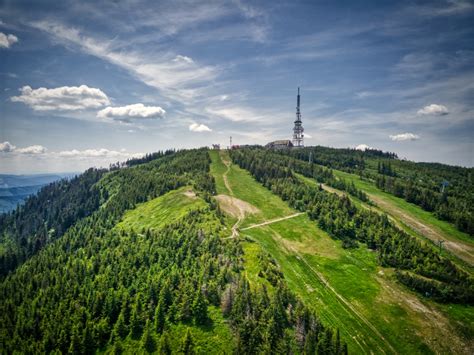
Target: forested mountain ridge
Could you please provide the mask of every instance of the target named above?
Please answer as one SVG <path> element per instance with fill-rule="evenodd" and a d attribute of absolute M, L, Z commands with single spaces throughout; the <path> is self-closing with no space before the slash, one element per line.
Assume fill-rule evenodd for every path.
<path fill-rule="evenodd" d="M 337 149 L 318 146 L 294 150 L 280 151 L 280 154 L 288 155 L 306 161 L 310 161 L 327 167 L 357 174 L 363 178 L 373 181 L 381 189 L 417 205 L 428 211 L 433 212 L 439 219 L 448 221 L 456 225 L 458 229 L 474 236 L 474 168 L 467 168 L 436 163 L 418 163 L 399 159 L 395 153 L 387 153 L 376 150 L 361 151 L 352 149 Z"/>
<path fill-rule="evenodd" d="M 226 219 L 211 196 L 215 193 L 214 179 L 209 173 L 210 160 L 206 150 L 193 150 L 160 155 L 145 162 L 107 172 L 93 170 L 85 173 L 94 175 L 95 182 L 87 190 L 93 195 L 90 213 L 84 216 L 76 212 L 72 216 L 81 216 L 62 234 L 42 245 L 17 268 L 12 268 L 0 283 L 1 352 L 11 353 L 15 351 L 25 353 L 51 352 L 92 353 L 98 350 L 116 353 L 136 351 L 165 353 L 222 352 L 255 353 L 346 353 L 347 349 L 337 331 L 323 324 L 314 312 L 295 297 L 287 288 L 281 274 L 273 271 L 268 287 L 251 287 L 242 272 L 241 249 L 238 239 L 227 239 Z M 205 206 L 188 212 L 184 217 L 169 221 L 163 228 L 135 230 L 118 224 L 127 210 L 133 210 L 136 205 L 159 200 L 164 195 L 187 185 L 197 196 L 188 197 L 202 200 Z M 199 330 L 233 334 L 231 342 L 221 341 L 209 348 L 209 338 L 198 339 Z M 19 212 L 5 216 L 2 225 L 5 231 L 23 220 Z M 276 267 L 268 256 L 260 261 L 261 269 L 270 270 Z M 67 192 L 53 198 L 60 201 L 76 195 Z M 184 338 L 178 333 L 181 325 L 189 327 Z M 38 207 L 43 205 L 39 194 Z M 35 216 L 32 208 L 27 215 Z"/>
<path fill-rule="evenodd" d="M 351 201 L 352 197 L 370 206 L 371 202 L 367 195 L 353 184 L 338 178 L 333 170 L 290 156 L 259 148 L 212 153 L 206 149 L 158 152 L 101 170 L 91 169 L 73 180 L 51 184 L 26 202 L 24 207 L 0 217 L 2 276 L 0 283 L 0 353 L 39 353 L 46 352 L 75 353 L 277 353 L 332 354 L 382 352 L 428 353 L 434 351 L 471 353 L 474 333 L 470 318 L 474 292 L 472 276 L 429 245 L 400 230 L 386 216 L 362 208 Z M 426 325 L 421 315 L 381 314 L 374 317 L 357 302 L 351 302 L 353 285 L 345 291 L 339 286 L 355 282 L 348 273 L 341 273 L 348 279 L 335 282 L 325 268 L 311 261 L 328 242 L 318 239 L 308 240 L 304 252 L 298 252 L 299 226 L 293 220 L 301 217 L 303 224 L 312 224 L 307 233 L 326 231 L 331 240 L 330 255 L 359 249 L 380 266 L 379 272 L 387 272 L 391 290 L 400 289 L 410 304 L 436 317 L 433 334 L 418 334 Z M 362 279 L 374 290 L 379 281 L 357 260 L 346 259 Z M 273 238 L 284 251 L 285 257 L 269 246 L 267 230 L 269 224 L 280 230 Z M 402 334 L 389 334 L 396 318 L 412 333 L 408 339 Z M 451 351 L 439 342 L 439 332 L 454 336 Z M 288 270 L 301 270 L 308 274 L 300 275 L 304 291 Z M 377 311 L 401 312 L 398 305 L 376 306 Z M 323 184 L 347 193 L 351 198 L 322 190 Z M 316 182 L 307 185 L 301 176 Z M 315 294 L 313 287 L 321 287 L 322 293 Z M 325 305 L 336 308 L 328 312 Z"/>

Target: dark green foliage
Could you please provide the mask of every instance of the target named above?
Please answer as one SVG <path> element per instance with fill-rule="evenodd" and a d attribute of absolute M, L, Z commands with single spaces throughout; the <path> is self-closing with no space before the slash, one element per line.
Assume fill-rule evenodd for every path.
<path fill-rule="evenodd" d="M 347 196 L 339 196 L 327 192 L 319 188 L 313 188 L 294 176 L 291 169 L 293 162 L 282 160 L 276 155 L 262 149 L 242 149 L 231 152 L 232 159 L 243 168 L 248 170 L 255 178 L 274 193 L 280 196 L 296 209 L 307 212 L 309 217 L 317 221 L 319 227 L 327 232 L 334 238 L 342 240 L 342 245 L 346 248 L 357 247 L 357 242 L 365 242 L 369 248 L 379 251 L 379 260 L 382 265 L 411 271 L 423 277 L 433 279 L 435 284 L 440 283 L 442 289 L 449 290 L 444 292 L 445 297 L 435 297 L 441 301 L 474 304 L 474 284 L 472 278 L 466 273 L 458 268 L 449 260 L 441 257 L 437 251 L 431 247 L 422 243 L 399 229 L 388 220 L 387 216 L 356 207 Z M 419 292 L 421 287 L 415 287 L 409 282 L 403 282 Z"/>
<path fill-rule="evenodd" d="M 430 212 L 434 212 L 437 218 L 453 223 L 460 230 L 474 236 L 474 168 L 466 168 L 436 163 L 419 163 L 403 160 L 399 160 L 395 154 L 372 150 L 361 151 L 350 149 L 336 149 L 317 146 L 278 152 L 307 162 L 311 153 L 315 163 L 328 167 L 358 174 L 362 177 L 374 181 L 379 188 L 417 205 Z"/>
<path fill-rule="evenodd" d="M 187 330 L 184 338 L 181 345 L 180 352 L 185 355 L 191 355 L 195 353 L 194 350 L 194 345 L 193 338 L 189 329 L 189 327 Z"/>
<path fill-rule="evenodd" d="M 236 335 L 241 353 L 255 353 L 260 351 L 268 353 L 302 352 L 307 338 L 311 335 L 314 343 L 327 329 L 319 322 L 318 318 L 298 301 L 288 290 L 276 263 L 266 255 L 261 260 L 265 276 L 275 287 L 270 297 L 265 288 L 252 289 L 241 273 L 241 249 L 238 240 L 220 238 L 225 232 L 221 217 L 211 202 L 207 207 L 195 210 L 159 230 L 120 230 L 116 226 L 126 210 L 181 186 L 193 185 L 198 194 L 210 201 L 215 190 L 214 181 L 209 174 L 209 158 L 205 150 L 194 150 L 160 155 L 158 159 L 124 168 L 115 167 L 95 185 L 101 197 L 101 208 L 74 223 L 61 237 L 50 243 L 2 280 L 0 286 L 0 353 L 39 353 L 50 352 L 92 353 L 108 349 L 117 354 L 124 352 L 124 343 L 133 338 L 145 352 L 171 353 L 168 329 L 172 323 L 182 322 L 199 326 L 208 324 L 208 304 L 225 305 L 223 309 Z M 194 340 L 189 329 L 183 340 L 181 349 L 184 354 L 194 353 Z M 328 353 L 335 353 L 336 341 L 331 339 L 318 346 Z M 300 341 L 294 339 L 297 328 Z M 156 340 L 162 332 L 158 345 Z"/>
<path fill-rule="evenodd" d="M 14 211 L 6 214 L 0 214 L 0 263 L 0 277 L 4 276 L 48 244 L 63 235 L 67 229 L 79 220 L 89 215 L 99 208 L 100 195 L 99 190 L 94 185 L 103 175 L 105 170 L 90 169 L 82 174 L 70 180 L 64 179 L 50 184 L 44 187 L 35 195 L 30 197 Z"/>
<path fill-rule="evenodd" d="M 161 337 L 158 350 L 159 354 L 164 355 L 171 355 L 172 352 L 170 344 L 169 337 L 167 332 L 164 332 Z"/>
<path fill-rule="evenodd" d="M 148 320 L 145 326 L 145 330 L 142 337 L 141 341 L 141 345 L 142 349 L 148 353 L 152 353 L 157 350 L 156 341 L 153 334 L 151 330 L 151 327 Z"/>

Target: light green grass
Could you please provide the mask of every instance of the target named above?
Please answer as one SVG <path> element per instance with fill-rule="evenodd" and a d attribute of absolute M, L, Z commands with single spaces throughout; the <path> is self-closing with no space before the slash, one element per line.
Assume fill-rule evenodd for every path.
<path fill-rule="evenodd" d="M 339 194 L 344 194 L 349 197 L 354 204 L 359 208 L 364 208 L 382 214 L 387 214 L 391 221 L 395 223 L 396 226 L 408 234 L 419 239 L 423 243 L 427 243 L 434 244 L 432 240 L 427 239 L 426 237 L 416 230 L 407 225 L 403 219 L 398 216 L 393 214 L 391 210 L 385 210 L 381 207 L 369 204 L 362 201 L 357 198 L 337 189 L 329 188 Z M 441 255 L 451 260 L 464 270 L 472 275 L 474 272 L 474 266 L 455 255 L 446 249 L 442 249 Z M 296 174 L 297 177 L 311 186 L 317 186 L 318 184 L 316 180 L 305 177 L 299 174 Z M 401 200 L 404 204 L 412 205 L 403 200 L 378 190 L 375 186 L 370 186 L 372 192 L 374 189 L 380 198 L 384 195 L 389 195 L 389 197 Z M 367 193 L 373 193 L 366 189 L 364 190 L 364 187 L 359 187 L 359 189 L 365 191 Z M 359 179 L 358 175 L 353 175 L 353 179 Z M 370 182 L 365 181 L 361 181 L 361 183 L 365 183 L 370 185 Z M 341 174 L 352 175 L 342 172 L 336 172 Z M 344 180 L 349 180 L 345 176 Z M 402 208 L 402 206 L 398 206 L 398 208 Z M 423 222 L 428 225 L 430 223 Z M 426 213 L 426 211 L 421 211 Z M 420 209 L 416 206 L 417 209 Z"/>
<path fill-rule="evenodd" d="M 447 240 L 454 238 L 474 246 L 474 240 L 467 234 L 460 231 L 452 224 L 448 222 L 439 220 L 431 213 L 414 204 L 408 202 L 391 194 L 382 191 L 375 186 L 371 181 L 363 180 L 357 175 L 335 170 L 333 170 L 335 176 L 344 179 L 348 181 L 352 181 L 357 188 L 369 194 L 375 195 L 389 202 L 396 207 L 404 210 L 404 212 L 418 219 L 427 225 L 437 230 L 445 235 Z"/>
<path fill-rule="evenodd" d="M 229 194 L 224 182 L 223 176 L 227 169 L 227 168 L 222 161 L 219 156 L 219 150 L 210 150 L 209 153 L 212 163 L 210 167 L 211 173 L 215 177 L 216 190 L 218 194 Z"/>
<path fill-rule="evenodd" d="M 164 195 L 144 203 L 137 205 L 135 209 L 127 211 L 121 221 L 117 226 L 118 228 L 133 229 L 138 231 L 144 228 L 157 229 L 161 228 L 166 225 L 178 220 L 186 215 L 189 211 L 206 207 L 205 201 L 198 197 L 187 197 L 184 193 L 190 190 L 190 187 L 184 187 L 170 192 Z"/>
<path fill-rule="evenodd" d="M 260 213 L 247 216 L 241 226 L 243 228 L 251 224 L 263 222 L 271 219 L 289 215 L 297 212 L 282 202 L 280 198 L 276 196 L 256 182 L 250 174 L 233 163 L 227 176 L 229 183 L 234 194 L 234 196 L 251 204 L 259 209 Z M 219 153 L 223 155 L 225 159 L 230 160 L 227 151 L 210 151 L 211 158 L 212 162 L 211 167 L 211 173 L 219 175 L 214 175 L 217 184 L 221 177 L 220 173 L 226 171 L 227 167 L 225 166 L 220 158 Z M 228 194 L 227 190 L 224 185 L 225 192 L 222 193 Z"/>
<path fill-rule="evenodd" d="M 432 327 L 430 316 L 415 311 L 407 302 L 401 302 L 398 298 L 418 301 L 416 296 L 395 281 L 391 270 L 378 267 L 376 254 L 362 245 L 357 250 L 343 250 L 339 242 L 332 239 L 304 214 L 294 218 L 241 232 L 241 237 L 247 237 L 255 241 L 278 262 L 289 286 L 305 303 L 319 314 L 324 324 L 340 328 L 342 338 L 348 343 L 350 353 L 390 353 L 392 346 L 397 353 L 431 353 L 427 345 L 429 342 L 438 352 L 451 353 L 455 350 L 454 344 L 448 344 L 442 339 L 446 335 L 441 328 Z M 257 182 L 247 172 L 233 165 L 227 177 L 236 197 L 252 204 L 261 210 L 261 216 L 252 216 L 246 218 L 243 225 L 260 222 L 261 219 L 271 219 L 295 213 L 287 204 Z M 256 274 L 259 270 L 256 258 L 258 248 L 248 242 L 244 242 L 244 266 L 252 285 L 260 281 Z M 362 316 L 382 334 L 384 341 L 322 282 L 317 273 L 321 274 L 340 296 L 349 302 Z M 442 310 L 441 306 L 424 300 L 422 303 L 450 317 L 449 312 Z M 221 164 L 216 153 L 212 164 Z M 457 318 L 453 316 L 447 323 L 457 322 Z"/>

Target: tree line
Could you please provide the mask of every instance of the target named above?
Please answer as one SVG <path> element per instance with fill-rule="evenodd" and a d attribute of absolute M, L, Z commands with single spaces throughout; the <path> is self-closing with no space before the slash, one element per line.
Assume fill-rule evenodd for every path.
<path fill-rule="evenodd" d="M 310 157 L 314 163 L 335 169 L 357 174 L 362 178 L 373 181 L 378 188 L 419 206 L 425 210 L 434 213 L 437 218 L 451 222 L 461 231 L 474 235 L 474 168 L 467 168 L 436 163 L 417 163 L 400 159 L 393 153 L 374 150 L 359 151 L 352 149 L 337 149 L 317 146 L 293 150 L 280 151 L 279 154 L 286 155 L 305 161 L 309 161 Z"/>
<path fill-rule="evenodd" d="M 259 182 L 286 201 L 294 208 L 301 211 L 306 211 L 311 219 L 317 221 L 318 226 L 334 238 L 342 240 L 342 246 L 348 248 L 357 247 L 357 242 L 362 242 L 372 249 L 378 251 L 378 258 L 381 265 L 394 267 L 401 270 L 410 271 L 410 274 L 404 274 L 399 280 L 418 292 L 442 302 L 454 302 L 468 304 L 474 304 L 474 284 L 472 278 L 466 273 L 458 268 L 449 260 L 440 256 L 438 252 L 432 247 L 423 243 L 399 229 L 389 221 L 386 215 L 381 215 L 375 212 L 356 207 L 347 196 L 340 196 L 324 191 L 321 187 L 317 188 L 311 187 L 295 176 L 293 170 L 281 162 L 280 156 L 261 149 L 242 149 L 231 152 L 231 157 L 234 162 L 251 173 Z M 419 278 L 408 281 L 409 276 L 418 274 Z M 422 277 L 425 283 L 418 282 Z"/>

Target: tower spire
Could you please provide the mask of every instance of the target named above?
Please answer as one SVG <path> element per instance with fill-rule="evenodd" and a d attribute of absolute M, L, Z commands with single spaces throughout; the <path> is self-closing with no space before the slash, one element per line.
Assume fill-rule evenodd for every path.
<path fill-rule="evenodd" d="M 296 120 L 294 121 L 293 136 L 293 145 L 296 147 L 303 147 L 304 145 L 304 129 L 302 125 L 300 107 L 300 88 L 298 87 L 297 101 L 296 114 Z"/>

